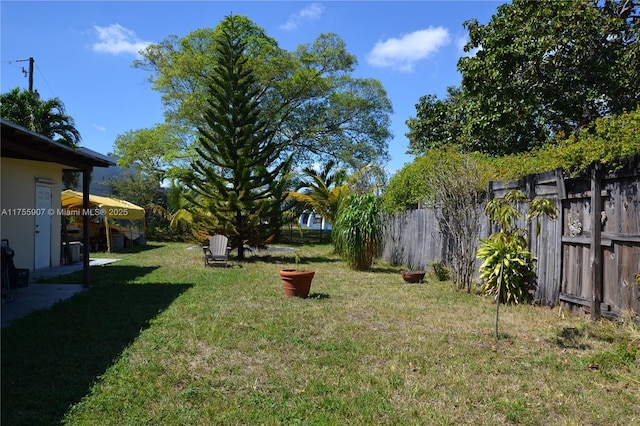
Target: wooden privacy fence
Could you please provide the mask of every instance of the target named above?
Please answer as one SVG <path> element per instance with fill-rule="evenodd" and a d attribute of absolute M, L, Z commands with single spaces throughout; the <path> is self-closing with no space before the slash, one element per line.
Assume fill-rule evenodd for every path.
<path fill-rule="evenodd" d="M 489 183 L 488 198 L 501 197 L 513 189 L 523 190 L 530 198 L 545 197 L 557 204 L 558 220 L 542 219 L 538 238 L 534 223 L 529 230 L 529 249 L 537 259 L 536 269 L 535 300 L 541 304 L 554 306 L 560 304 L 570 309 L 590 312 L 592 318 L 600 317 L 619 318 L 627 312 L 634 312 L 636 321 L 640 321 L 640 157 L 636 156 L 628 162 L 624 168 L 612 174 L 604 174 L 596 167 L 581 177 L 567 177 L 560 170 L 529 176 L 517 181 L 496 181 Z M 402 264 L 411 269 L 425 269 L 430 262 L 441 259 L 447 262 L 451 255 L 446 234 L 440 230 L 434 211 L 425 209 L 418 209 L 386 217 L 382 257 L 395 264 Z M 487 238 L 490 228 L 487 218 L 479 238 Z M 527 213 L 525 205 L 522 212 Z"/>
<path fill-rule="evenodd" d="M 445 249 L 446 236 L 442 235 L 438 225 L 435 212 L 429 209 L 413 209 L 405 213 L 386 216 L 385 221 L 382 257 L 395 265 L 404 265 L 413 270 L 422 270 L 427 269 L 428 264 L 435 260 L 448 258 L 448 253 Z"/>

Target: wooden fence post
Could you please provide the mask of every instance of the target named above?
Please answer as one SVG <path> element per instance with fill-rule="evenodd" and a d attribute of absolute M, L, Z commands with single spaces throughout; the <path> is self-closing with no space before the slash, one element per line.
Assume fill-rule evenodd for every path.
<path fill-rule="evenodd" d="M 591 240 L 590 244 L 591 264 L 592 298 L 591 303 L 590 316 L 592 320 L 600 319 L 601 315 L 600 305 L 602 301 L 602 281 L 603 277 L 602 270 L 601 223 L 602 199 L 601 195 L 602 181 L 601 165 L 595 165 L 592 170 L 591 175 Z"/>

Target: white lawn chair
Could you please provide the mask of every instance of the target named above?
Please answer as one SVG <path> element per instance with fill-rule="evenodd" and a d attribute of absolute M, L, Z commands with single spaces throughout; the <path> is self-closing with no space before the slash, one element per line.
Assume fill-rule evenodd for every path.
<path fill-rule="evenodd" d="M 228 261 L 230 249 L 227 245 L 228 243 L 228 237 L 221 235 L 215 235 L 210 237 L 209 238 L 209 246 L 203 246 L 205 266 L 221 265 L 228 266 Z"/>

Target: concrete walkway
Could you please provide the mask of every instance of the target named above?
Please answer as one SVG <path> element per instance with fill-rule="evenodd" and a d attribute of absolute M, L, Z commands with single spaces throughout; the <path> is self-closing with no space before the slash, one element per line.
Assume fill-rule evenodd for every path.
<path fill-rule="evenodd" d="M 41 279 L 50 278 L 75 272 L 82 271 L 82 263 L 66 265 L 38 270 L 30 275 L 30 282 L 28 286 L 11 291 L 8 297 L 2 299 L 1 314 L 1 327 L 3 328 L 9 325 L 14 319 L 21 318 L 35 310 L 48 309 L 59 301 L 64 300 L 82 291 L 87 290 L 80 284 L 42 284 L 32 282 Z M 120 259 L 90 259 L 90 267 L 100 266 L 109 264 L 117 261 Z"/>

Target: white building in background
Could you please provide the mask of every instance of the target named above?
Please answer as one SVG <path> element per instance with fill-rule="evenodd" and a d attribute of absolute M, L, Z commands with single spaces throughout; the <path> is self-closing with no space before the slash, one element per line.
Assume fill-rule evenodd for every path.
<path fill-rule="evenodd" d="M 330 230 L 332 229 L 331 225 L 326 222 L 324 218 L 319 214 L 313 211 L 306 211 L 302 213 L 299 219 L 299 224 L 304 227 L 315 229 L 326 230 Z"/>
<path fill-rule="evenodd" d="M 107 168 L 94 169 L 91 178 L 90 189 L 89 194 L 109 197 L 113 195 L 113 188 L 111 184 L 112 179 L 120 177 L 123 173 L 123 171 L 117 164 L 119 157 L 110 153 L 105 158 L 115 164 Z M 82 191 L 81 184 L 72 189 L 80 192 Z"/>

